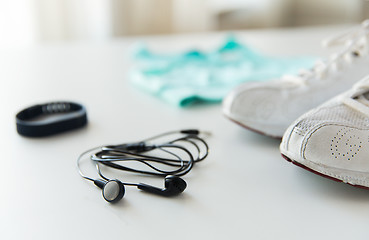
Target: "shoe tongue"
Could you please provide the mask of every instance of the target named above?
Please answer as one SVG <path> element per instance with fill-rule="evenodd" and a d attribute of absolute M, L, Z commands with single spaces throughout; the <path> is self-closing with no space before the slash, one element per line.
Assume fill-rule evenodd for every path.
<path fill-rule="evenodd" d="M 357 97 L 357 101 L 369 107 L 369 92 L 367 92 Z"/>

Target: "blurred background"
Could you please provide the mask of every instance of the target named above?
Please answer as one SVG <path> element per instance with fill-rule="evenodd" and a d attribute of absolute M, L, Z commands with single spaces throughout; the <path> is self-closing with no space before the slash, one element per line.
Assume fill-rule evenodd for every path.
<path fill-rule="evenodd" d="M 0 0 L 0 46 L 29 45 L 60 41 L 83 40 L 100 41 L 125 36 L 161 34 L 174 34 L 179 33 L 259 28 L 273 28 L 355 23 L 361 21 L 369 16 L 369 2 L 364 0 L 213 0 Z"/>

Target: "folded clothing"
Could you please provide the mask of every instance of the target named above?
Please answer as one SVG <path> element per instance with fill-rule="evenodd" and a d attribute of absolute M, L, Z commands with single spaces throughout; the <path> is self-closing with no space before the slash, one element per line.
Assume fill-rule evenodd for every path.
<path fill-rule="evenodd" d="M 265 56 L 253 50 L 244 44 L 239 43 L 233 36 L 229 36 L 224 45 L 215 51 L 203 52 L 196 50 L 192 50 L 182 54 L 164 55 L 153 53 L 143 46 L 142 46 L 135 52 L 134 57 L 138 64 L 130 73 L 130 78 L 134 85 L 174 105 L 181 107 L 189 106 L 195 103 L 200 103 L 221 102 L 224 96 L 234 87 L 246 81 L 264 81 L 280 77 L 285 74 L 296 74 L 299 69 L 312 67 L 316 58 L 312 57 L 275 57 Z"/>

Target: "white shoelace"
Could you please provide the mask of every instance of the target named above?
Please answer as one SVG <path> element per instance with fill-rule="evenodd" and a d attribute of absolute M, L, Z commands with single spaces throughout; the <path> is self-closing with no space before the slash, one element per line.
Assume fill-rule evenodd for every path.
<path fill-rule="evenodd" d="M 369 76 L 367 76 L 367 77 L 355 84 L 352 89 L 354 94 L 348 95 L 345 94 L 342 98 L 341 101 L 346 105 L 357 111 L 362 113 L 368 117 L 369 117 L 369 106 L 363 103 L 364 102 L 368 102 L 368 101 L 363 94 L 367 92 L 369 92 Z"/>
<path fill-rule="evenodd" d="M 345 47 L 342 51 L 332 55 L 327 61 L 317 61 L 311 70 L 300 70 L 299 74 L 295 76 L 291 75 L 286 75 L 282 77 L 282 80 L 295 86 L 307 85 L 308 84 L 307 80 L 314 77 L 321 79 L 325 78 L 330 70 L 334 70 L 337 71 L 342 69 L 345 64 L 351 64 L 353 60 L 353 55 L 355 52 L 359 56 L 368 54 L 369 48 L 369 19 L 361 23 L 361 25 L 344 33 L 334 37 L 327 39 L 323 41 L 323 46 L 326 47 L 336 46 L 340 46 L 344 45 Z"/>

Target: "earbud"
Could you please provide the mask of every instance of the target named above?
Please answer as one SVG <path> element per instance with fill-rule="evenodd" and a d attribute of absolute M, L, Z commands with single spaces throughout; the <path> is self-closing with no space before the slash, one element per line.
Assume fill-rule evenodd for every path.
<path fill-rule="evenodd" d="M 142 190 L 148 192 L 163 196 L 172 196 L 177 195 L 183 192 L 187 186 L 186 182 L 182 179 L 176 176 L 169 175 L 171 176 L 165 176 L 165 187 L 163 188 L 159 188 L 149 185 L 142 183 L 137 184 L 137 188 Z"/>
<path fill-rule="evenodd" d="M 95 185 L 102 189 L 102 193 L 103 197 L 107 202 L 111 203 L 115 203 L 122 199 L 125 193 L 125 189 L 124 184 L 120 181 L 116 179 L 107 181 L 101 179 L 97 179 L 93 181 Z"/>
<path fill-rule="evenodd" d="M 183 192 L 187 186 L 186 182 L 182 179 L 176 176 L 165 176 L 165 188 L 159 188 L 149 185 L 142 183 L 137 184 L 137 188 L 141 189 L 141 190 L 163 196 L 174 196 L 179 194 Z M 97 179 L 93 181 L 95 185 L 102 189 L 102 193 L 103 197 L 107 202 L 111 203 L 115 203 L 122 199 L 125 193 L 125 189 L 124 184 L 120 181 L 116 179 L 107 181 L 102 179 Z"/>

